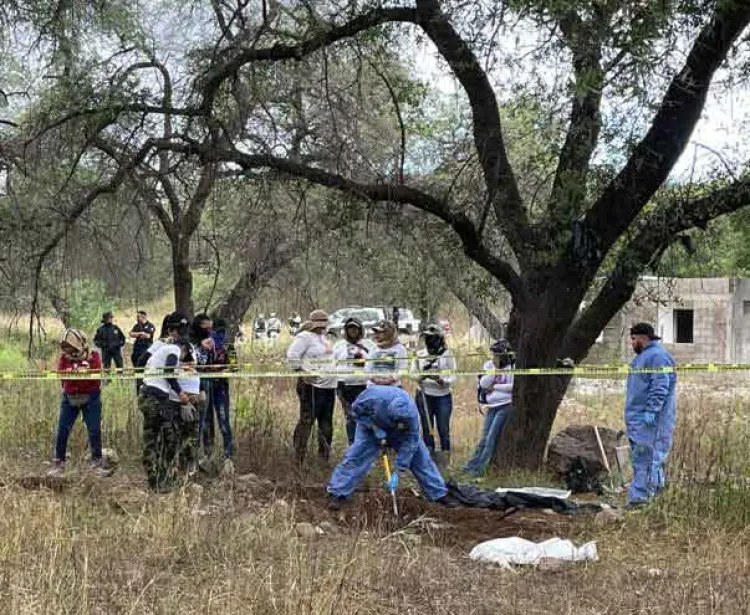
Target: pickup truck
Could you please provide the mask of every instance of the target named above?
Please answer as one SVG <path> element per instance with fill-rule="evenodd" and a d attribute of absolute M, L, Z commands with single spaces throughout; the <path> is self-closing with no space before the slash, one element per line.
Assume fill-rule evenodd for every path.
<path fill-rule="evenodd" d="M 398 324 L 399 332 L 411 335 L 419 332 L 420 321 L 415 319 L 411 310 L 402 308 L 384 307 L 366 307 L 353 306 L 337 310 L 329 316 L 329 332 L 339 337 L 343 335 L 344 322 L 349 318 L 355 317 L 361 320 L 365 329 L 365 334 L 370 336 L 372 326 L 382 319 L 394 320 L 394 310 L 398 310 Z"/>
<path fill-rule="evenodd" d="M 365 330 L 365 335 L 370 335 L 372 327 L 379 321 L 386 318 L 384 310 L 379 308 L 372 308 L 366 307 L 352 306 L 337 310 L 329 316 L 329 326 L 328 331 L 338 337 L 342 337 L 344 324 L 347 319 L 354 317 L 359 319 L 362 323 Z"/>

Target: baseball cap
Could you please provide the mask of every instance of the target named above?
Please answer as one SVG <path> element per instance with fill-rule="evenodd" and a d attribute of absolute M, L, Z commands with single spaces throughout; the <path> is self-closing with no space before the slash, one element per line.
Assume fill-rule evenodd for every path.
<path fill-rule="evenodd" d="M 661 338 L 655 334 L 654 328 L 651 324 L 647 323 L 637 323 L 631 327 L 630 331 L 630 335 L 643 335 L 647 336 L 650 340 L 660 340 Z"/>
<path fill-rule="evenodd" d="M 443 336 L 444 334 L 443 328 L 439 324 L 431 323 L 425 328 L 424 333 L 425 336 Z"/>

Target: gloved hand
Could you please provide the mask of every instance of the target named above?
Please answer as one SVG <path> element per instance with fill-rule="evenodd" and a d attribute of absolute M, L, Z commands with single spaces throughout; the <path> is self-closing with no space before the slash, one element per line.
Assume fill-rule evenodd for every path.
<path fill-rule="evenodd" d="M 395 492 L 398 486 L 399 476 L 397 472 L 393 471 L 389 481 L 387 481 L 386 485 L 389 491 Z"/>
<path fill-rule="evenodd" d="M 656 426 L 657 422 L 657 414 L 652 412 L 643 412 L 643 424 L 647 426 L 652 427 Z"/>
<path fill-rule="evenodd" d="M 194 406 L 191 404 L 184 404 L 180 406 L 180 415 L 183 422 L 190 423 L 197 421 L 197 413 Z"/>

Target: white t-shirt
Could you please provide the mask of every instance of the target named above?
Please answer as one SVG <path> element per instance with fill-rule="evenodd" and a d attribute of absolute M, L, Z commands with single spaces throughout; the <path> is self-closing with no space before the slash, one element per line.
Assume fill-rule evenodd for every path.
<path fill-rule="evenodd" d="M 301 331 L 294 339 L 287 352 L 287 358 L 291 367 L 295 369 L 300 369 L 310 375 L 304 378 L 308 383 L 317 388 L 328 389 L 333 389 L 337 387 L 338 379 L 334 376 L 315 376 L 316 372 L 332 373 L 335 369 L 333 362 L 333 349 L 331 344 L 324 335 L 320 335 L 310 331 Z"/>
<path fill-rule="evenodd" d="M 512 403 L 513 379 L 513 375 L 501 373 L 505 371 L 512 369 L 512 366 L 508 366 L 498 371 L 491 360 L 483 365 L 483 370 L 495 370 L 495 374 L 486 374 L 481 377 L 479 383 L 480 387 L 486 391 L 487 406 L 496 407 L 506 405 Z"/>
<path fill-rule="evenodd" d="M 369 355 L 376 347 L 375 343 L 371 340 L 364 338 L 354 344 L 345 339 L 338 341 L 333 348 L 333 355 L 336 362 L 336 368 L 340 375 L 340 381 L 347 386 L 363 386 L 367 384 L 367 377 L 351 374 L 353 370 L 363 371 L 366 366 L 358 366 L 354 365 L 354 359 L 366 359 Z"/>
<path fill-rule="evenodd" d="M 366 371 L 371 372 L 370 378 L 381 376 L 386 377 L 395 372 L 399 372 L 408 370 L 408 354 L 405 347 L 398 341 L 394 345 L 387 347 L 374 346 L 376 347 L 368 354 Z M 401 386 L 401 377 L 395 374 L 395 380 L 394 385 Z M 376 384 L 372 380 L 368 380 L 368 387 Z"/>
<path fill-rule="evenodd" d="M 198 374 L 191 371 L 185 371 L 185 368 L 175 369 L 175 373 L 185 374 L 183 376 L 177 379 L 181 389 L 186 393 L 191 395 L 200 393 L 200 378 Z M 148 350 L 151 355 L 160 347 L 165 345 L 162 340 L 156 340 Z M 191 344 L 192 353 L 195 357 L 195 346 Z"/>
<path fill-rule="evenodd" d="M 456 365 L 455 360 L 450 350 L 446 349 L 443 353 L 437 356 L 432 356 L 428 354 L 427 350 L 423 349 L 418 352 L 413 365 L 414 370 L 420 372 L 435 370 L 456 370 Z M 440 375 L 443 385 L 430 378 L 424 379 L 418 382 L 417 386 L 425 395 L 432 396 L 444 396 L 451 393 L 451 388 L 456 378 L 454 374 L 447 375 Z"/>
<path fill-rule="evenodd" d="M 173 355 L 177 357 L 177 363 L 175 367 L 175 377 L 179 372 L 178 368 L 181 352 L 180 347 L 175 344 L 167 344 L 160 340 L 152 345 L 148 351 L 151 355 L 146 364 L 144 371 L 144 384 L 159 390 L 169 395 L 169 399 L 176 402 L 180 401 L 178 395 L 169 385 L 166 378 L 162 376 L 155 376 L 149 377 L 149 374 L 163 374 L 164 367 L 167 367 L 167 361 L 168 357 Z"/>

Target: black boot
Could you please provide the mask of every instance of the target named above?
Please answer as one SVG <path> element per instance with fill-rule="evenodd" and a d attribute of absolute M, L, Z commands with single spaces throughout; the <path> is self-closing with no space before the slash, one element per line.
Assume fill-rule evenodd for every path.
<path fill-rule="evenodd" d="M 329 510 L 336 511 L 340 510 L 348 501 L 348 499 L 344 497 L 336 496 L 328 493 L 328 502 L 327 507 Z"/>
<path fill-rule="evenodd" d="M 448 508 L 457 508 L 462 506 L 461 502 L 449 494 L 445 494 L 442 498 L 434 501 L 437 503 Z"/>

